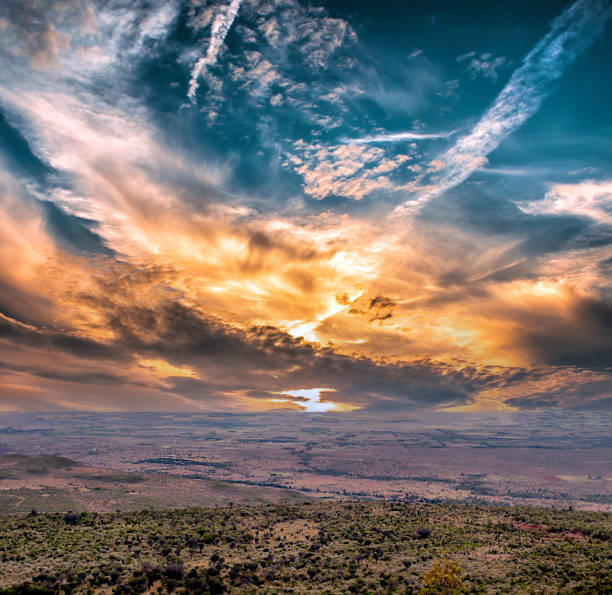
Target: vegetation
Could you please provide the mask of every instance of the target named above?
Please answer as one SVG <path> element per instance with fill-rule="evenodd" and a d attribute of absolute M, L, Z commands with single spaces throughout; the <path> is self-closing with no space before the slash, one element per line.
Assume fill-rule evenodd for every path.
<path fill-rule="evenodd" d="M 293 504 L 116 513 L 35 513 L 0 516 L 0 593 L 69 593 L 73 592 L 140 593 L 391 593 L 612 593 L 612 523 L 609 514 L 529 508 L 485 507 L 457 504 L 364 503 L 359 502 Z"/>
<path fill-rule="evenodd" d="M 452 595 L 455 593 L 460 593 L 460 589 L 462 581 L 462 574 L 461 567 L 456 562 L 449 560 L 435 560 L 430 569 L 425 572 L 423 579 L 424 587 L 421 593 L 424 595 L 439 593 L 446 595 Z"/>

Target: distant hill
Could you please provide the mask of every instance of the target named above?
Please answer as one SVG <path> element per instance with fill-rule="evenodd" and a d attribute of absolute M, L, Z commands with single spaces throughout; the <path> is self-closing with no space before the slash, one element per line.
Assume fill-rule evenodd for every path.
<path fill-rule="evenodd" d="M 0 469 L 8 473 L 12 470 L 16 472 L 24 470 L 30 473 L 46 473 L 53 470 L 68 469 L 81 466 L 79 463 L 68 458 L 55 455 L 28 456 L 19 454 L 5 454 L 0 456 Z"/>

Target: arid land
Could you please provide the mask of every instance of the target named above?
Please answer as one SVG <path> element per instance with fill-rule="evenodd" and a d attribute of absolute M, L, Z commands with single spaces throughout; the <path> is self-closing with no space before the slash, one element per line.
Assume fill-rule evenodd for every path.
<path fill-rule="evenodd" d="M 26 510 L 18 490 L 66 489 L 78 510 L 130 510 L 146 506 L 172 506 L 209 505 L 229 502 L 256 503 L 248 498 L 261 498 L 260 502 L 277 502 L 278 498 L 387 500 L 421 502 L 467 502 L 483 504 L 513 504 L 606 511 L 612 511 L 612 415 L 586 412 L 534 413 L 489 414 L 421 414 L 390 419 L 377 419 L 361 414 L 310 414 L 288 413 L 252 415 L 170 414 L 159 413 L 113 414 L 74 413 L 58 414 L 0 414 L 0 454 L 49 455 L 65 457 L 83 467 L 77 472 L 53 471 L 42 474 L 23 472 L 0 477 L 3 511 Z M 94 488 L 115 489 L 122 498 L 96 498 L 84 494 L 99 491 Z"/>

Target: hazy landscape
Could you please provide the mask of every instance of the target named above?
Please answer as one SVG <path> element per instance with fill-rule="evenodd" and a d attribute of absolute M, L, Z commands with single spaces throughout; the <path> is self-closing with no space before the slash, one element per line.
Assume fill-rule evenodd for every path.
<path fill-rule="evenodd" d="M 132 414 L 97 414 L 89 413 L 0 415 L 0 453 L 19 453 L 33 457 L 52 454 L 70 459 L 80 464 L 58 478 L 55 468 L 46 473 L 28 472 L 29 460 L 12 470 L 6 455 L 0 461 L 3 471 L 0 480 L 2 511 L 29 510 L 18 504 L 23 489 L 42 491 L 51 487 L 64 489 L 65 498 L 74 499 L 74 510 L 97 510 L 134 509 L 135 502 L 155 507 L 220 503 L 224 494 L 210 494 L 215 482 L 223 481 L 230 501 L 248 502 L 249 489 L 267 488 L 258 498 L 275 502 L 274 488 L 289 489 L 316 500 L 354 498 L 423 502 L 466 501 L 483 503 L 514 504 L 606 511 L 612 511 L 612 417 L 584 412 L 479 414 L 422 413 L 392 420 L 376 419 L 360 414 L 302 414 L 290 413 L 230 415 L 136 413 Z M 86 498 L 83 493 L 97 483 L 106 488 L 115 484 L 124 488 L 122 497 Z"/>

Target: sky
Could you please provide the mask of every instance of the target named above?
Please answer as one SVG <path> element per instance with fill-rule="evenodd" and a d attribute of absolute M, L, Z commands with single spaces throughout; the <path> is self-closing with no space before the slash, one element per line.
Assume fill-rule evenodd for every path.
<path fill-rule="evenodd" d="M 278 0 L 4 0 L 0 6 L 0 411 L 84 410 L 97 411 L 131 410 L 248 412 L 287 409 L 333 413 L 356 411 L 384 415 L 423 410 L 462 411 L 612 408 L 612 4 L 611 0 L 431 2 Z"/>

